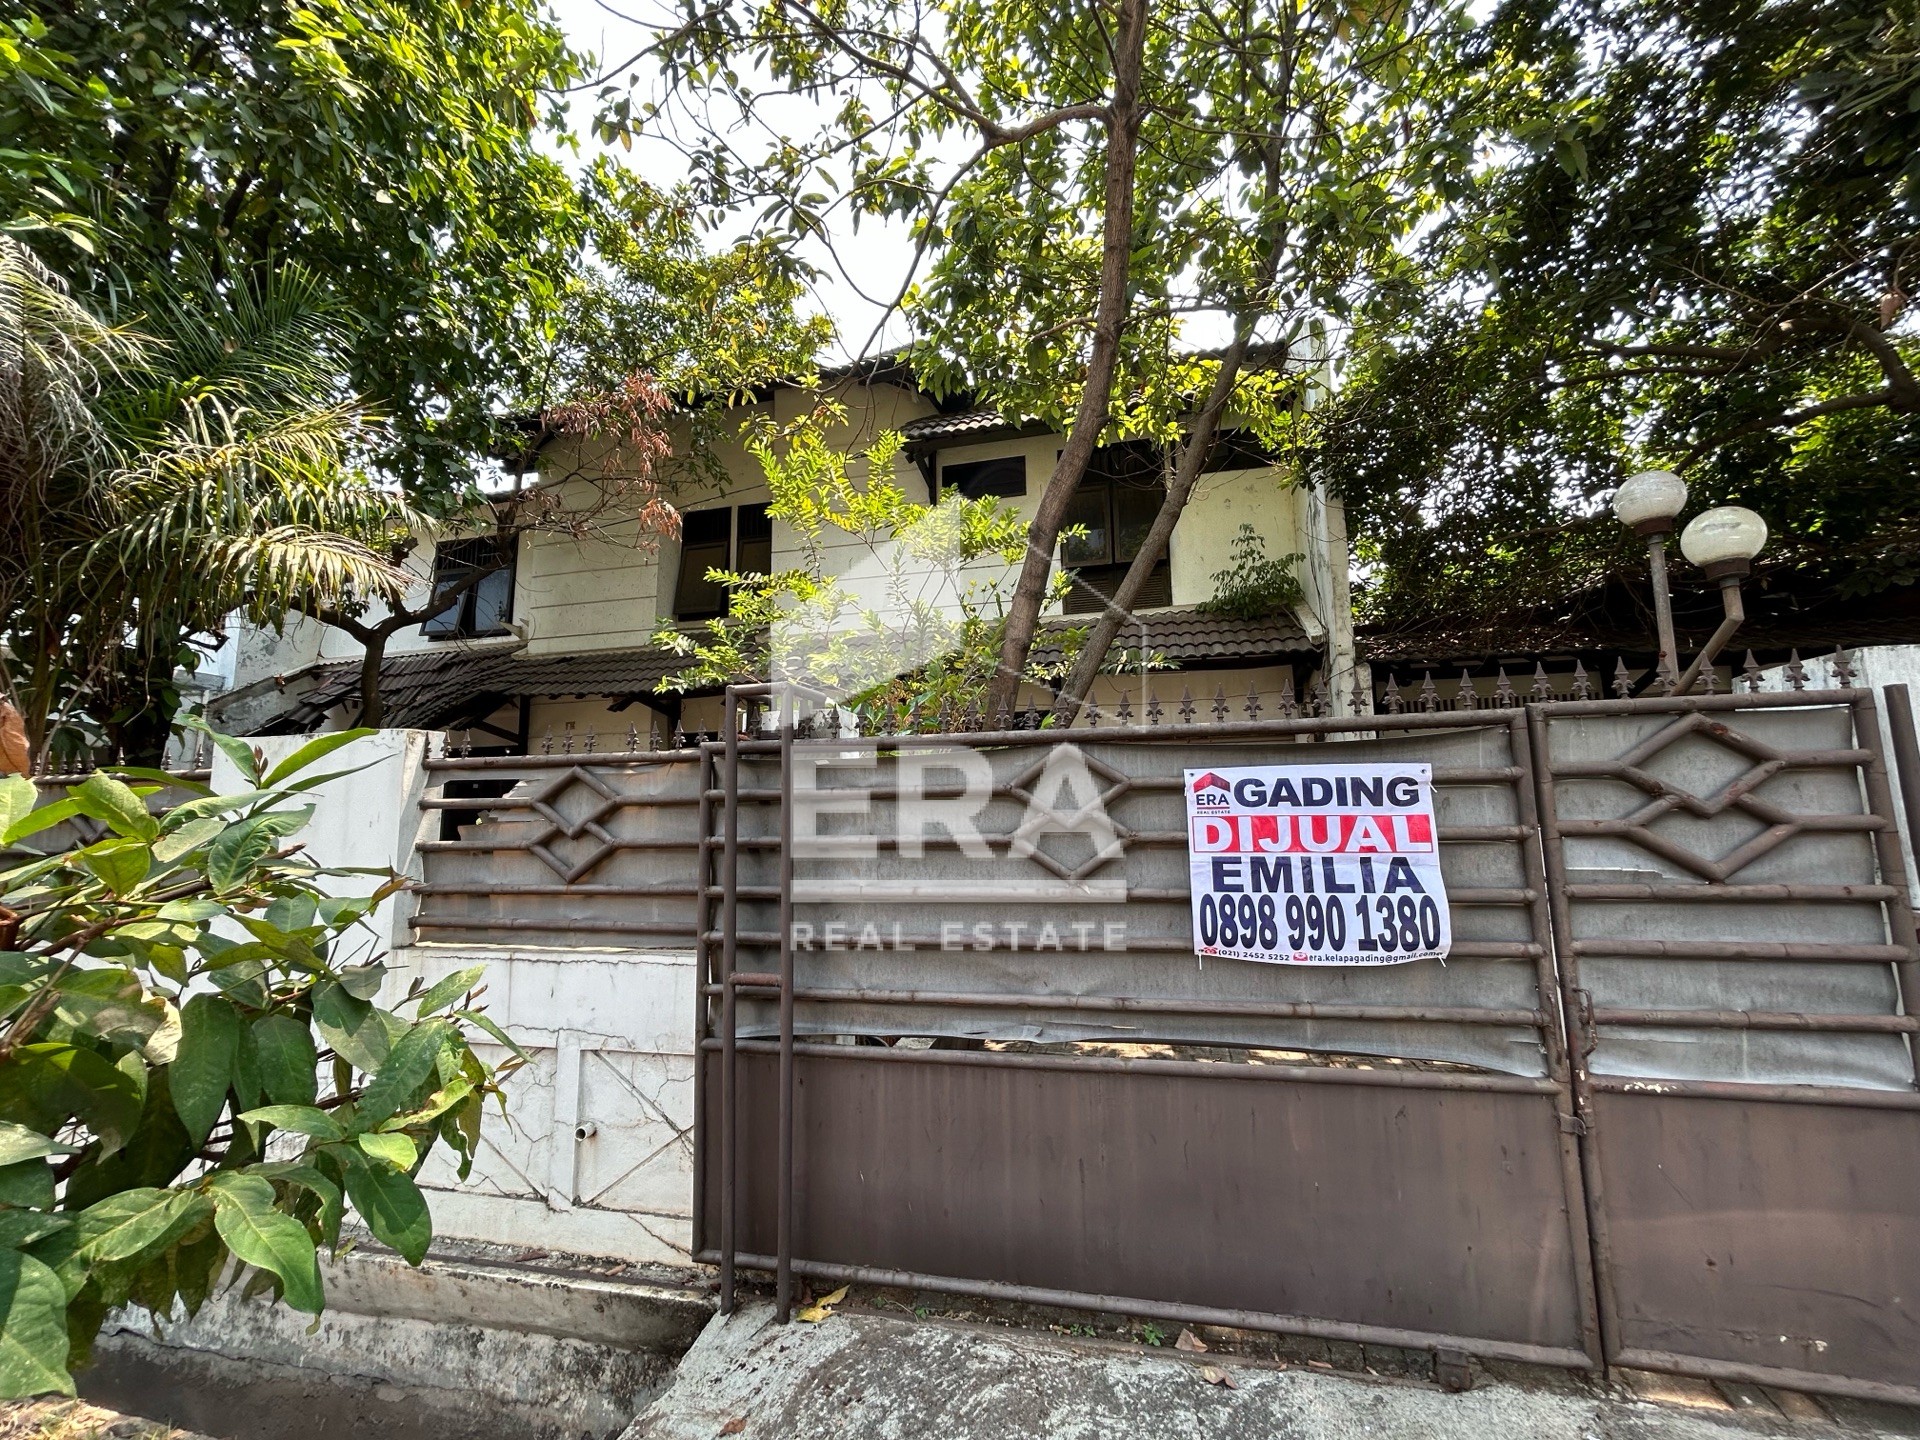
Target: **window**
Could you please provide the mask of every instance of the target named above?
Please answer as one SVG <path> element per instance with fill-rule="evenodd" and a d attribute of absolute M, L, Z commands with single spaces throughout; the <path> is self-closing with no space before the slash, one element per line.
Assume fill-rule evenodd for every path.
<path fill-rule="evenodd" d="M 710 570 L 766 574 L 772 569 L 772 523 L 765 503 L 685 512 L 682 517 L 680 560 L 674 600 L 674 618 L 681 620 L 711 619 L 725 614 L 728 606 L 728 587 L 707 578 Z"/>
<path fill-rule="evenodd" d="M 503 541 L 490 535 L 462 540 L 441 542 L 435 550 L 433 584 L 436 595 L 479 572 L 479 577 L 456 600 L 422 623 L 422 634 L 431 639 L 474 638 L 507 633 L 511 617 L 517 553 L 517 536 Z"/>
<path fill-rule="evenodd" d="M 1165 459 L 1163 447 L 1151 442 L 1129 442 L 1097 449 L 1068 507 L 1062 528 L 1079 527 L 1084 533 L 1061 541 L 1061 564 L 1075 574 L 1075 583 L 1062 604 L 1066 613 L 1096 613 L 1119 586 L 1151 528 L 1165 499 Z M 1170 568 L 1164 555 L 1152 570 L 1137 602 L 1139 609 L 1171 604 Z"/>
<path fill-rule="evenodd" d="M 1026 464 L 1023 455 L 996 459 L 958 464 L 947 464 L 942 467 L 941 482 L 943 491 L 956 491 L 965 499 L 972 500 L 984 497 L 1011 498 L 1027 495 Z"/>

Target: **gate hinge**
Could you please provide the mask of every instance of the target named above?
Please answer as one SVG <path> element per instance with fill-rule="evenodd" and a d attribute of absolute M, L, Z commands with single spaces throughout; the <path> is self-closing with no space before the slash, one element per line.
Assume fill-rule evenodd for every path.
<path fill-rule="evenodd" d="M 1585 1118 L 1577 1113 L 1558 1112 L 1556 1116 L 1560 1133 L 1583 1137 L 1589 1134 L 1589 1127 Z"/>
<path fill-rule="evenodd" d="M 1475 1379 L 1470 1358 L 1466 1353 L 1451 1349 L 1434 1349 L 1433 1354 L 1433 1367 L 1434 1379 L 1441 1388 L 1450 1393 L 1460 1393 L 1473 1389 Z"/>

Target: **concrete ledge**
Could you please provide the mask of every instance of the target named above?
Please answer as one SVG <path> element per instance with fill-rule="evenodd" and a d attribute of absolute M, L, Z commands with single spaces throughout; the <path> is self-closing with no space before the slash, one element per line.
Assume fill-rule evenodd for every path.
<path fill-rule="evenodd" d="M 652 1351 L 678 1356 L 692 1344 L 716 1307 L 703 1290 L 633 1279 L 585 1275 L 506 1262 L 466 1258 L 429 1258 L 416 1270 L 395 1253 L 358 1249 L 321 1265 L 329 1310 L 370 1316 L 447 1322 L 587 1341 L 626 1349 Z"/>

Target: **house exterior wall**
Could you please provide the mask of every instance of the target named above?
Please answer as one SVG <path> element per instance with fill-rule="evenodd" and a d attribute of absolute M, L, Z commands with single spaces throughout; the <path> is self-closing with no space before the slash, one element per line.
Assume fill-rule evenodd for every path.
<path fill-rule="evenodd" d="M 671 626 L 680 553 L 677 538 L 644 534 L 637 520 L 607 523 L 592 539 L 540 532 L 522 536 L 517 560 L 511 636 L 468 640 L 428 639 L 413 625 L 390 638 L 388 656 L 500 645 L 520 646 L 527 658 L 646 647 L 662 626 Z M 1173 534 L 1169 553 L 1174 606 L 1194 606 L 1212 597 L 1243 523 L 1253 525 L 1270 557 L 1302 554 L 1298 572 L 1308 595 L 1297 616 L 1316 644 L 1326 637 L 1328 614 L 1347 636 L 1344 525 L 1327 523 L 1337 506 L 1288 486 L 1269 468 L 1203 475 Z M 306 666 L 357 658 L 361 648 L 345 633 L 302 618 L 276 632 L 237 627 L 234 688 L 298 674 Z M 935 413 L 930 399 L 899 385 L 844 382 L 825 393 L 846 407 L 846 419 L 828 433 L 831 444 L 856 456 L 888 430 Z M 662 489 L 682 511 L 766 501 L 770 494 L 758 463 L 736 436 L 718 442 L 706 473 L 669 476 Z M 1026 460 L 1027 494 L 1002 502 L 1030 521 L 1064 440 L 1056 433 L 953 446 L 937 453 L 937 468 L 1017 455 Z M 831 532 L 821 538 L 825 569 L 864 603 L 882 604 L 892 562 L 857 539 Z M 560 488 L 564 504 L 590 504 L 593 478 L 618 464 L 612 447 L 588 443 L 551 445 L 542 457 L 541 479 Z M 736 410 L 728 420 L 792 423 L 823 397 L 812 392 L 781 388 L 769 400 Z M 1010 593 L 1014 571 L 990 557 L 957 577 L 983 601 L 993 587 Z M 773 565 L 777 569 L 804 564 L 803 547 L 789 525 L 773 523 Z M 909 577 L 912 591 L 953 613 L 957 597 L 936 571 Z M 927 498 L 927 483 L 918 465 L 903 453 L 896 457 L 892 479 L 914 500 Z M 416 605 L 427 597 L 435 550 L 429 539 L 407 563 L 420 578 L 408 599 Z M 536 735 L 546 722 L 565 723 L 558 712 L 532 717 Z M 855 459 L 850 472 L 859 479 L 864 461 Z"/>

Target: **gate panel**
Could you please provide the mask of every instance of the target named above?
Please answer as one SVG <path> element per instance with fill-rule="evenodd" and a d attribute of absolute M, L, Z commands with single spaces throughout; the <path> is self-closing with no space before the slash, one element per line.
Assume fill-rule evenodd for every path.
<path fill-rule="evenodd" d="M 880 1049 L 813 1046 L 797 1057 L 795 1254 L 809 1260 L 943 1277 L 967 1277 L 1076 1296 L 1143 1296 L 1149 1314 L 1195 1306 L 1222 1321 L 1409 1346 L 1460 1345 L 1489 1356 L 1585 1366 L 1554 1103 L 1546 1082 L 1513 1079 L 1497 1091 L 1294 1081 L 1244 1066 L 1103 1067 L 1065 1058 L 1045 1067 L 973 1062 L 973 1055 L 932 1052 L 905 1062 Z M 775 1149 L 776 1056 L 755 1052 L 740 1058 L 743 1154 L 770 1158 Z M 743 1173 L 741 1248 L 769 1256 L 776 1248 L 774 1167 L 748 1164 Z M 718 1233 L 719 1196 L 708 1189 L 707 1234 Z"/>
<path fill-rule="evenodd" d="M 1603 1326 L 1609 1362 L 1920 1402 L 1920 1100 L 1912 1061 L 1914 929 L 1872 694 L 1833 691 L 1542 705 L 1532 712 L 1559 965 L 1573 1039 Z"/>
<path fill-rule="evenodd" d="M 1561 1025 L 1526 716 L 1513 711 L 929 736 L 739 737 L 707 748 L 720 780 L 707 855 L 716 926 L 703 948 L 697 1250 L 720 1266 L 726 1306 L 735 1262 L 776 1270 L 785 1304 L 791 1274 L 874 1279 L 1047 1303 L 1590 1367 L 1601 1351 L 1567 1054 Z M 1184 766 L 1398 760 L 1433 764 L 1440 853 L 1454 907 L 1455 947 L 1447 963 L 1317 970 L 1195 957 L 1185 852 Z M 968 798 L 970 844 L 897 822 L 909 790 Z M 1079 835 L 1022 847 L 1040 812 L 1069 816 L 1092 800 L 1112 827 L 1112 853 Z M 1060 768 L 1088 778 L 1065 800 L 1048 783 Z M 824 852 L 795 835 L 846 841 Z"/>

